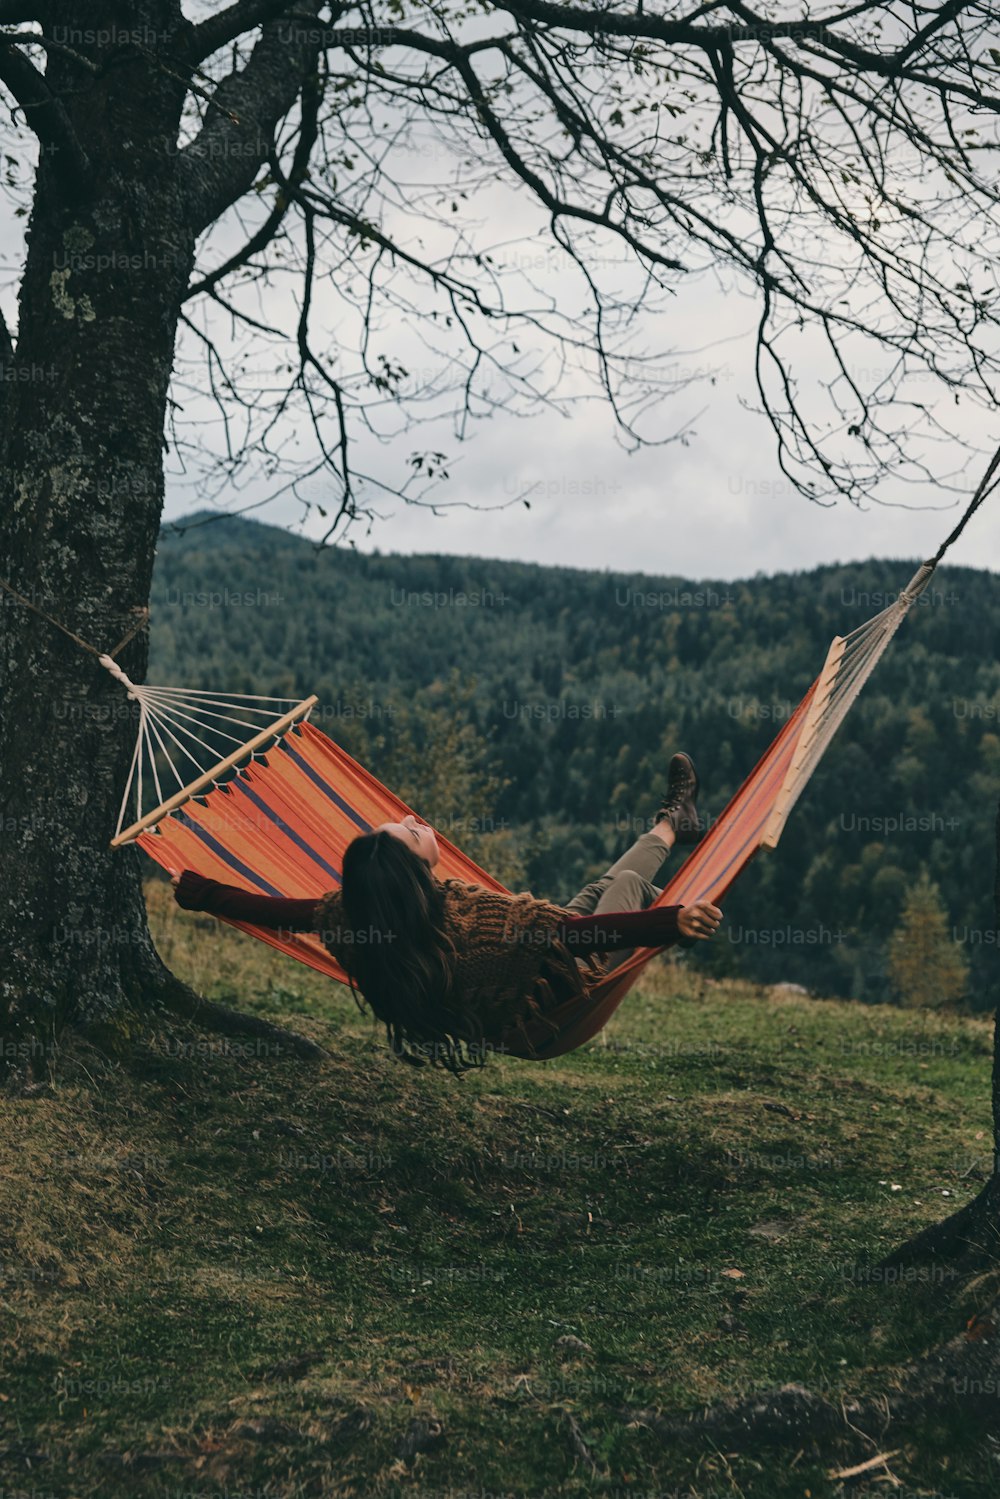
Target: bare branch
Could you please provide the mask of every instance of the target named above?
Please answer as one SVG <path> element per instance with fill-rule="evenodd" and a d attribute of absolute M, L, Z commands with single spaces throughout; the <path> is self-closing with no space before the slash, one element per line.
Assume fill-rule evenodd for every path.
<path fill-rule="evenodd" d="M 249 263 L 253 256 L 267 247 L 275 237 L 299 186 L 303 183 L 308 172 L 311 155 L 318 136 L 318 114 L 322 91 L 317 72 L 310 72 L 302 83 L 301 98 L 302 119 L 292 165 L 287 177 L 283 174 L 276 154 L 272 148 L 270 162 L 272 174 L 279 183 L 279 190 L 269 216 L 243 248 L 203 279 L 190 287 L 185 296 L 185 301 L 201 293 L 209 291 L 235 270 Z"/>
<path fill-rule="evenodd" d="M 101 70 L 94 62 L 87 58 L 78 50 L 56 39 L 34 32 L 9 32 L 0 34 L 0 40 L 9 45 L 18 44 L 36 46 L 47 52 L 57 53 L 68 58 L 93 75 L 99 75 Z"/>
<path fill-rule="evenodd" d="M 0 79 L 23 110 L 26 121 L 36 135 L 68 193 L 75 198 L 81 196 L 89 187 L 92 177 L 91 165 L 61 100 L 52 93 L 44 77 L 20 50 L 0 35 Z"/>
<path fill-rule="evenodd" d="M 896 66 L 901 67 L 909 57 L 926 45 L 932 36 L 948 25 L 970 7 L 965 0 L 948 0 L 931 18 L 924 27 L 918 30 L 896 56 Z"/>
<path fill-rule="evenodd" d="M 698 24 L 691 19 L 669 20 L 643 12 L 616 12 L 603 7 L 586 9 L 568 6 L 552 0 L 496 0 L 497 7 L 524 20 L 590 35 L 654 40 L 670 45 L 689 45 L 711 50 L 744 42 L 763 42 L 789 38 L 818 41 L 859 68 L 886 75 L 896 72 L 902 53 L 875 53 L 835 34 L 833 28 L 844 23 L 848 18 L 872 9 L 870 5 L 821 17 L 808 17 L 779 21 L 759 16 L 737 0 L 729 0 L 728 8 L 744 18 L 742 22 L 719 25 Z M 954 3 L 947 6 L 950 20 L 968 6 Z M 928 36 L 938 29 L 936 25 L 926 28 Z"/>
<path fill-rule="evenodd" d="M 467 89 L 469 101 L 507 163 L 555 218 L 570 217 L 614 232 L 634 249 L 653 259 L 666 268 L 679 271 L 686 267 L 676 258 L 664 255 L 649 244 L 640 246 L 625 222 L 612 218 L 607 207 L 600 213 L 557 196 L 517 151 L 507 130 L 497 114 L 488 104 L 486 92 L 469 59 L 474 52 L 496 46 L 496 42 L 474 44 L 470 47 L 462 47 L 449 43 L 441 43 L 417 33 L 399 31 L 394 38 L 449 62 L 458 72 Z"/>
<path fill-rule="evenodd" d="M 245 68 L 231 73 L 218 84 L 212 96 L 214 110 L 195 139 L 178 154 L 179 176 L 186 199 L 189 226 L 199 234 L 252 186 L 259 170 L 273 155 L 275 127 L 293 106 L 307 74 L 315 70 L 318 47 L 314 33 L 317 29 L 303 24 L 303 10 L 287 10 L 283 20 L 266 25 Z M 316 23 L 322 0 L 313 0 L 306 8 L 307 18 Z"/>
<path fill-rule="evenodd" d="M 312 426 L 319 448 L 328 467 L 340 477 L 342 489 L 337 513 L 322 541 L 332 536 L 342 518 L 357 515 L 350 462 L 350 442 L 342 386 L 326 369 L 313 353 L 309 343 L 309 321 L 316 267 L 316 255 L 314 226 L 315 212 L 306 205 L 305 219 L 306 235 L 306 260 L 303 297 L 297 333 L 300 367 L 297 383 L 305 396 Z M 305 374 L 311 366 L 333 393 L 338 421 L 338 455 L 329 452 L 310 394 Z"/>
<path fill-rule="evenodd" d="M 192 27 L 185 41 L 185 53 L 191 63 L 199 64 L 211 55 L 237 38 L 289 13 L 289 0 L 238 0 L 232 5 Z M 313 19 L 310 13 L 299 11 L 300 16 L 304 13 Z"/>

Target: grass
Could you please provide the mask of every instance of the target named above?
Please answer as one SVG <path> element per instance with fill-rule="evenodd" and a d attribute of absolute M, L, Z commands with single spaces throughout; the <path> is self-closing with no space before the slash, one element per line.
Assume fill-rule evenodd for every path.
<path fill-rule="evenodd" d="M 632 1412 L 677 1410 L 792 1381 L 828 1395 L 884 1391 L 898 1367 L 962 1328 L 991 1288 L 955 1284 L 944 1265 L 907 1284 L 882 1284 L 869 1269 L 883 1252 L 973 1193 L 988 1165 L 991 1026 L 979 1019 L 853 1006 L 698 979 L 697 970 L 655 964 L 599 1042 L 548 1064 L 495 1061 L 463 1082 L 397 1064 L 344 990 L 216 923 L 178 911 L 158 884 L 149 899 L 161 949 L 176 971 L 211 995 L 284 1020 L 329 1048 L 322 1065 L 259 1055 L 259 1045 L 210 1038 L 179 1024 L 138 1037 L 127 1055 L 111 1057 L 76 1039 L 63 1051 L 52 1089 L 32 1098 L 2 1098 L 0 1488 L 8 1495 L 295 1496 L 684 1495 L 811 1496 L 887 1493 L 884 1467 L 847 1484 L 827 1476 L 832 1459 L 789 1449 L 753 1456 L 665 1447 Z M 977 1497 L 991 1491 L 990 1459 L 979 1440 L 952 1424 L 893 1435 L 895 1494 Z M 844 1461 L 872 1454 L 860 1441 Z"/>

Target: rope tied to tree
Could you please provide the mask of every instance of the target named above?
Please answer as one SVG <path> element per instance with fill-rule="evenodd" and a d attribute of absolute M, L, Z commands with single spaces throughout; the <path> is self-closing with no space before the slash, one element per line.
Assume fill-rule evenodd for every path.
<path fill-rule="evenodd" d="M 104 652 L 92 645 L 22 594 L 5 579 L 0 578 L 0 587 L 26 607 L 65 635 L 83 650 L 97 658 L 101 665 L 106 665 L 109 660 L 114 667 L 113 676 L 119 670 L 111 658 L 117 656 L 148 623 L 150 615 L 148 606 L 133 606 L 130 612 L 137 616 L 135 623 L 109 652 Z M 121 679 L 131 687 L 131 683 L 122 674 Z"/>
<path fill-rule="evenodd" d="M 135 685 L 127 675 L 118 665 L 108 653 L 99 657 L 100 664 L 108 670 L 113 678 L 127 688 L 127 696 L 134 701 L 139 695 Z"/>

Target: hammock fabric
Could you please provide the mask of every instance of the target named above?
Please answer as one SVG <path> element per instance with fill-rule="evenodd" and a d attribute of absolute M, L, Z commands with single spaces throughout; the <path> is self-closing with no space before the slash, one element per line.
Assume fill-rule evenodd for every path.
<path fill-rule="evenodd" d="M 200 802 L 192 799 L 153 829 L 142 830 L 134 840 L 164 869 L 189 868 L 260 894 L 300 898 L 319 896 L 338 885 L 344 849 L 353 838 L 384 821 L 398 820 L 412 810 L 317 728 L 303 721 L 289 729 L 275 746 L 228 782 L 213 788 Z M 761 843 L 787 777 L 803 723 L 819 684 L 818 680 L 716 822 L 654 903 L 671 905 L 710 900 L 718 902 Z M 539 1056 L 554 1057 L 583 1045 L 603 1028 L 657 949 L 640 949 L 581 1000 L 569 1001 L 551 1014 L 559 1035 L 547 1030 L 528 1036 Z M 228 923 L 346 984 L 346 974 L 318 939 L 308 934 L 283 934 L 238 922 Z M 506 888 L 439 833 L 440 873 L 500 891 Z M 512 1039 L 507 1048 L 512 1054 L 530 1055 Z"/>

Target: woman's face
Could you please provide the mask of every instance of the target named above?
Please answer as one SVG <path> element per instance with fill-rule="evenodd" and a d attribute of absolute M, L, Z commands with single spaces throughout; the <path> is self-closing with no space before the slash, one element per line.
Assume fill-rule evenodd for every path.
<path fill-rule="evenodd" d="M 376 832 L 386 831 L 405 843 L 432 868 L 439 862 L 440 854 L 434 830 L 411 814 L 406 814 L 400 822 L 386 822 L 372 830 Z"/>

